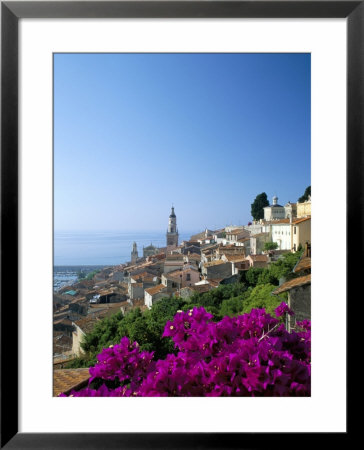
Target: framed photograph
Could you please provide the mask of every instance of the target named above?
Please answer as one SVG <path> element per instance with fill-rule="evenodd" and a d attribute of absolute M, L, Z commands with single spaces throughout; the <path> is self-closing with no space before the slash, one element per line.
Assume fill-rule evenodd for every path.
<path fill-rule="evenodd" d="M 318 439 L 335 433 L 335 439 L 348 440 L 347 373 L 347 302 L 359 273 L 363 202 L 363 75 L 364 7 L 362 2 L 270 1 L 135 1 L 99 2 L 1 2 L 1 446 L 7 448 L 126 448 L 167 447 L 235 448 L 261 446 L 292 432 L 305 442 L 313 432 Z M 338 259 L 338 246 L 348 256 L 338 269 L 327 263 Z M 239 367 L 248 343 L 254 348 Z M 253 314 L 261 314 L 259 331 L 254 324 Z M 314 245 L 313 276 L 311 281 L 311 241 Z M 119 369 L 122 351 L 130 359 Z M 311 183 L 314 201 L 311 226 Z M 212 292 L 221 292 L 218 303 Z"/>

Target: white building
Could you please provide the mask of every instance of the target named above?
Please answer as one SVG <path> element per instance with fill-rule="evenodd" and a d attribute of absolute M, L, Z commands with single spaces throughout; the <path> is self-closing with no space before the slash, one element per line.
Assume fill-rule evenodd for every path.
<path fill-rule="evenodd" d="M 146 306 L 150 309 L 155 302 L 160 299 L 166 297 L 168 297 L 168 291 L 166 286 L 162 284 L 159 284 L 159 285 L 145 289 L 144 294 L 144 302 Z"/>
<path fill-rule="evenodd" d="M 291 219 L 282 219 L 275 222 L 271 222 L 270 224 L 266 224 L 264 228 L 266 232 L 269 232 L 270 240 L 271 242 L 275 242 L 278 246 L 278 250 L 284 250 L 291 251 L 292 247 L 292 235 L 291 237 L 292 228 Z"/>
<path fill-rule="evenodd" d="M 264 208 L 264 218 L 267 222 L 268 221 L 279 219 L 284 219 L 285 217 L 285 208 L 282 206 L 278 204 L 278 197 L 274 195 L 273 200 L 273 204 Z"/>

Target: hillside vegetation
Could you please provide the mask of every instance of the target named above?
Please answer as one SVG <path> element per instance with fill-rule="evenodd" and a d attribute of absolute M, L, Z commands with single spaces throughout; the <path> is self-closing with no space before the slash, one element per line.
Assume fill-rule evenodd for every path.
<path fill-rule="evenodd" d="M 131 311 L 124 316 L 121 312 L 102 320 L 96 324 L 92 332 L 86 335 L 81 346 L 86 354 L 68 363 L 68 368 L 87 367 L 93 366 L 96 362 L 96 357 L 104 348 L 120 343 L 121 338 L 127 336 L 132 342 L 137 341 L 141 350 L 154 351 L 154 359 L 164 359 L 166 355 L 175 352 L 175 347 L 171 339 L 162 336 L 165 325 L 168 320 L 172 320 L 178 310 L 186 311 L 194 306 L 202 306 L 214 316 L 214 321 L 219 321 L 225 316 L 231 317 L 250 312 L 254 308 L 265 308 L 267 313 L 272 314 L 275 308 L 286 298 L 286 294 L 272 295 L 272 291 L 279 285 L 279 280 L 283 279 L 287 280 L 296 276 L 291 271 L 301 256 L 302 252 L 284 254 L 279 260 L 265 269 L 251 268 L 243 274 L 239 282 L 227 285 L 221 285 L 217 288 L 201 294 L 196 293 L 192 297 L 185 299 L 175 297 L 162 299 L 153 305 L 151 309 L 143 312 L 138 308 Z"/>

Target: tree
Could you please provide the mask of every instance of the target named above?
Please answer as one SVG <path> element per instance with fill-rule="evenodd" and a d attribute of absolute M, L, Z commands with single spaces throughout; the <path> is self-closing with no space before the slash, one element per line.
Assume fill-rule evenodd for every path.
<path fill-rule="evenodd" d="M 264 207 L 269 206 L 269 202 L 267 198 L 267 194 L 264 192 L 258 195 L 257 195 L 254 201 L 251 205 L 251 214 L 254 220 L 259 220 L 264 218 Z"/>
<path fill-rule="evenodd" d="M 264 245 L 264 250 L 268 251 L 270 250 L 274 250 L 278 248 L 278 244 L 275 242 L 266 242 Z"/>
<path fill-rule="evenodd" d="M 243 299 L 244 293 L 243 295 L 236 297 L 231 298 L 223 301 L 221 305 L 220 311 L 218 315 L 221 319 L 225 316 L 229 316 L 231 317 L 236 315 L 242 310 L 243 306 Z M 210 312 L 212 311 L 207 311 Z"/>
<path fill-rule="evenodd" d="M 96 273 L 100 272 L 100 270 L 97 270 L 90 272 L 86 275 L 85 279 L 86 277 L 86 280 L 92 280 L 93 278 L 96 274 Z"/>
<path fill-rule="evenodd" d="M 305 191 L 303 195 L 304 196 L 301 196 L 298 200 L 299 203 L 301 203 L 308 200 L 308 197 L 311 196 L 311 186 L 308 186 Z"/>
<path fill-rule="evenodd" d="M 302 254 L 302 251 L 298 251 L 294 253 L 289 252 L 281 256 L 276 262 L 272 263 L 266 268 L 258 268 L 252 267 L 244 273 L 244 280 L 249 286 L 254 287 L 258 285 L 265 284 L 270 284 L 278 286 L 280 278 L 284 278 L 288 281 L 289 279 L 297 277 L 292 271 L 295 265 L 296 265 Z"/>
<path fill-rule="evenodd" d="M 267 269 L 262 268 L 252 267 L 250 267 L 246 273 L 245 275 L 245 279 L 249 286 L 256 286 L 258 283 L 259 276 Z"/>
<path fill-rule="evenodd" d="M 281 294 L 281 299 L 279 295 L 272 295 L 272 292 L 278 287 L 271 284 L 264 284 L 260 285 L 257 285 L 251 292 L 248 298 L 244 299 L 242 313 L 250 313 L 252 309 L 257 308 L 264 308 L 269 314 L 273 314 L 274 310 L 278 307 L 281 302 L 283 297 L 285 297 L 284 294 Z"/>
<path fill-rule="evenodd" d="M 302 255 L 302 251 L 300 252 L 297 251 L 296 253 L 291 253 L 291 252 L 284 254 L 282 258 L 281 258 L 276 262 L 270 265 L 269 270 L 272 276 L 277 280 L 278 285 L 281 278 L 285 278 L 287 282 L 290 279 L 298 276 L 292 272 L 293 269 Z"/>
<path fill-rule="evenodd" d="M 213 307 L 219 309 L 223 301 L 239 295 L 246 291 L 246 286 L 241 283 L 233 283 L 226 285 L 222 285 L 205 293 L 199 294 L 197 293 L 192 295 L 191 299 L 190 304 L 185 306 L 185 309 L 191 308 L 193 306 L 202 306 L 206 308 Z"/>

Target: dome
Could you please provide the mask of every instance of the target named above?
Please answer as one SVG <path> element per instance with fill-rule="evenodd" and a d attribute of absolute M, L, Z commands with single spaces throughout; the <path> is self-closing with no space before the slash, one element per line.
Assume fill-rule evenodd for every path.
<path fill-rule="evenodd" d="M 146 250 L 153 250 L 157 248 L 151 244 L 152 245 L 150 245 L 146 247 L 143 248 Z"/>

